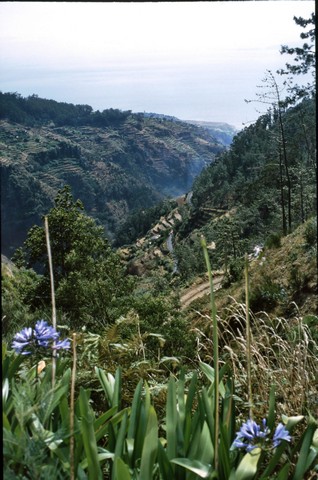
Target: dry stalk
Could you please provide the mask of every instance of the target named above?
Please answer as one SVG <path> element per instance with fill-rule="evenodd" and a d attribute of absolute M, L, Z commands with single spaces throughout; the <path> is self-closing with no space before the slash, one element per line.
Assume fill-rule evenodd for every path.
<path fill-rule="evenodd" d="M 51 292 L 52 314 L 52 326 L 56 331 L 56 313 L 55 296 L 54 281 L 53 268 L 51 250 L 49 234 L 49 230 L 48 219 L 45 215 L 45 231 L 47 248 L 48 256 L 49 267 L 50 277 Z M 52 388 L 55 384 L 56 364 L 56 350 L 53 348 L 52 358 Z M 53 341 L 53 347 L 55 347 L 55 341 Z"/>
<path fill-rule="evenodd" d="M 75 472 L 74 451 L 74 428 L 75 394 L 76 370 L 76 363 L 77 359 L 76 354 L 76 333 L 73 333 L 73 363 L 71 381 L 70 404 L 70 480 L 75 480 Z"/>

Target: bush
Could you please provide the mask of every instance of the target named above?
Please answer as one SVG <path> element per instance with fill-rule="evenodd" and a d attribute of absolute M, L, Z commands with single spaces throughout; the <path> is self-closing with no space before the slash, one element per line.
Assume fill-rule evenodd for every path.
<path fill-rule="evenodd" d="M 270 311 L 274 309 L 279 303 L 285 300 L 286 296 L 286 292 L 282 286 L 276 283 L 273 283 L 270 278 L 265 278 L 263 283 L 251 289 L 250 298 L 250 307 L 254 312 L 263 311 Z"/>
<path fill-rule="evenodd" d="M 267 238 L 265 242 L 265 247 L 270 249 L 279 248 L 281 245 L 281 234 L 277 232 L 270 234 Z"/>
<path fill-rule="evenodd" d="M 305 227 L 304 235 L 307 246 L 311 247 L 312 246 L 316 245 L 317 237 L 317 219 L 313 216 L 307 223 Z"/>

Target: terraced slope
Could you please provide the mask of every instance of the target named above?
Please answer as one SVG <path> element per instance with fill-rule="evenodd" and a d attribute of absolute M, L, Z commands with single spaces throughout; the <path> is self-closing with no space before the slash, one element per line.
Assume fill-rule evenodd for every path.
<path fill-rule="evenodd" d="M 165 197 L 174 197 L 189 191 L 195 178 L 205 166 L 214 161 L 216 154 L 225 148 L 201 128 L 186 123 L 131 114 L 121 122 L 113 126 L 97 127 L 87 125 L 77 126 L 56 126 L 51 122 L 47 125 L 32 127 L 4 120 L 0 121 L 0 150 L 2 203 L 1 207 L 2 227 L 2 252 L 8 255 L 24 241 L 27 230 L 33 225 L 41 223 L 41 216 L 45 214 L 52 205 L 58 189 L 66 184 L 70 185 L 74 196 L 82 200 L 87 213 L 97 219 L 104 227 L 110 238 L 126 217 L 129 212 L 153 205 Z"/>

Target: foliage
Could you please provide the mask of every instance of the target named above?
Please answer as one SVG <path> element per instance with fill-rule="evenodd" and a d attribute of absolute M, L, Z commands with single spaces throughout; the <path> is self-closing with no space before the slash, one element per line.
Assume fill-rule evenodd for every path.
<path fill-rule="evenodd" d="M 32 270 L 24 268 L 15 269 L 13 273 L 8 273 L 2 266 L 1 298 L 2 300 L 1 310 L 2 318 L 2 330 L 3 336 L 10 341 L 12 335 L 20 328 L 25 327 L 35 319 L 36 319 L 38 314 L 33 312 L 30 306 L 30 299 L 35 293 L 40 277 Z"/>
<path fill-rule="evenodd" d="M 293 85 L 294 84 L 289 85 L 289 90 L 290 96 L 286 99 L 287 103 L 293 104 L 300 99 L 305 97 L 312 96 L 315 92 L 315 81 L 316 59 L 314 48 L 315 42 L 315 13 L 313 12 L 309 18 L 305 19 L 301 17 L 294 17 L 295 23 L 303 28 L 309 26 L 313 27 L 306 32 L 302 32 L 300 36 L 302 40 L 309 40 L 310 44 L 306 41 L 301 47 L 290 47 L 286 45 L 282 45 L 280 53 L 283 54 L 287 54 L 293 56 L 294 64 L 286 63 L 286 69 L 279 70 L 278 73 L 282 75 L 302 75 L 311 72 L 313 76 L 313 83 L 309 83 L 305 86 Z"/>
<path fill-rule="evenodd" d="M 176 205 L 175 201 L 166 199 L 152 207 L 143 209 L 142 211 L 138 210 L 129 214 L 126 220 L 119 228 L 116 233 L 115 245 L 119 245 L 130 244 L 142 237 L 148 232 L 155 222 L 157 222 L 160 217 L 169 213 Z"/>
<path fill-rule="evenodd" d="M 28 97 L 24 98 L 18 93 L 4 93 L 0 92 L 0 101 L 1 119 L 8 119 L 12 121 L 32 126 L 52 122 L 58 126 L 67 125 L 86 125 L 107 126 L 111 124 L 122 123 L 131 113 L 131 111 L 121 111 L 117 109 L 109 109 L 102 112 L 97 111 L 93 113 L 93 109 L 88 105 L 75 105 L 41 98 L 34 94 Z"/>
<path fill-rule="evenodd" d="M 73 328 L 79 327 L 84 324 L 96 329 L 99 325 L 113 322 L 119 312 L 125 311 L 124 298 L 130 294 L 131 282 L 124 274 L 124 269 L 103 233 L 103 228 L 96 225 L 95 221 L 84 214 L 82 202 L 73 200 L 69 187 L 67 186 L 60 190 L 55 200 L 55 205 L 47 215 L 53 263 L 54 280 L 56 292 L 56 300 L 60 315 L 66 314 Z M 51 299 L 45 232 L 43 227 L 34 226 L 29 232 L 23 248 L 25 260 L 28 266 L 37 269 L 39 265 L 45 265 L 36 289 L 29 300 L 32 306 L 37 309 L 49 307 Z"/>
<path fill-rule="evenodd" d="M 215 242 L 215 249 L 210 254 L 216 269 L 226 269 L 232 260 L 243 256 L 245 252 L 251 253 L 256 244 L 274 245 L 277 239 L 306 221 L 316 212 L 316 193 L 315 138 L 315 101 L 307 99 L 287 110 L 281 110 L 281 118 L 284 130 L 284 146 L 287 162 L 285 164 L 281 154 L 283 146 L 280 137 L 280 127 L 277 112 L 270 111 L 235 136 L 229 150 L 223 153 L 196 178 L 193 187 L 193 206 L 190 210 L 190 214 L 177 229 L 175 252 L 180 262 L 179 267 L 182 278 L 189 279 L 193 275 L 201 273 L 205 270 L 200 258 L 197 238 L 204 233 L 208 243 Z M 288 177 L 285 171 L 288 167 Z"/>
<path fill-rule="evenodd" d="M 318 218 L 314 217 L 307 222 L 304 234 L 306 244 L 309 247 L 316 245 L 317 237 L 317 219 Z"/>

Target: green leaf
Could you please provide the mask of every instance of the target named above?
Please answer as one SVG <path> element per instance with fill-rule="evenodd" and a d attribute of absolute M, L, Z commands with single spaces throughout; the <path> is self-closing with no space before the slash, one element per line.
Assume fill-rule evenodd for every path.
<path fill-rule="evenodd" d="M 257 447 L 251 451 L 245 454 L 238 467 L 236 471 L 236 480 L 247 480 L 253 478 L 257 471 L 257 467 L 258 463 L 261 453 L 261 448 Z"/>
<path fill-rule="evenodd" d="M 200 362 L 200 367 L 203 372 L 212 384 L 214 384 L 215 375 L 215 371 L 214 368 L 207 364 L 203 362 Z M 223 399 L 225 396 L 225 388 L 223 382 L 220 381 L 219 384 L 219 392 Z M 222 376 L 220 370 L 220 374 L 219 378 L 221 381 Z"/>
<path fill-rule="evenodd" d="M 94 421 L 94 428 L 96 440 L 98 442 L 102 437 L 106 435 L 108 428 L 108 424 L 111 419 L 113 419 L 117 411 L 117 406 L 114 406 L 108 410 Z"/>
<path fill-rule="evenodd" d="M 267 425 L 271 432 L 273 430 L 275 421 L 275 386 L 273 385 L 272 384 L 269 396 L 269 407 L 268 412 Z"/>
<path fill-rule="evenodd" d="M 317 428 L 314 433 L 313 436 L 312 442 L 312 446 L 316 449 L 318 449 L 318 428 Z"/>
<path fill-rule="evenodd" d="M 303 415 L 287 417 L 286 415 L 282 415 L 282 421 L 288 430 L 289 430 L 299 423 L 301 421 L 305 418 L 304 417 Z"/>
<path fill-rule="evenodd" d="M 121 458 L 116 458 L 116 468 L 117 474 L 115 479 L 113 480 L 131 480 L 132 478 L 130 474 L 128 466 L 127 466 Z"/>
<path fill-rule="evenodd" d="M 171 460 L 171 462 L 181 466 L 197 475 L 201 478 L 211 478 L 210 476 L 212 472 L 212 468 L 211 465 L 205 464 L 201 462 L 198 460 L 193 460 L 186 458 L 176 458 Z"/>
<path fill-rule="evenodd" d="M 287 480 L 288 478 L 290 466 L 290 463 L 286 463 L 282 468 L 277 475 L 277 480 Z"/>
<path fill-rule="evenodd" d="M 108 373 L 107 377 L 105 373 L 101 368 L 95 367 L 95 372 L 97 376 L 106 395 L 107 400 L 110 406 L 113 407 L 112 401 L 114 392 L 114 388 L 115 378 L 109 373 Z"/>
<path fill-rule="evenodd" d="M 88 471 L 90 480 L 102 480 L 102 471 L 99 463 L 97 445 L 95 436 L 94 425 L 94 416 L 88 400 L 87 394 L 82 387 L 80 390 L 79 402 L 81 417 L 81 431 L 83 439 L 84 447 L 88 463 Z"/>
<path fill-rule="evenodd" d="M 176 389 L 175 380 L 171 377 L 169 380 L 168 387 L 167 404 L 166 423 L 167 453 L 168 458 L 171 459 L 176 456 L 176 448 L 177 444 L 176 440 L 177 420 L 177 410 Z"/>
<path fill-rule="evenodd" d="M 306 472 L 310 467 L 311 464 L 318 455 L 317 451 L 314 452 L 314 456 L 312 453 L 315 449 L 312 449 L 312 442 L 313 438 L 316 428 L 315 424 L 310 424 L 307 428 L 302 438 L 301 447 L 299 453 L 298 460 L 295 468 L 295 472 L 292 480 L 302 480 Z"/>
<path fill-rule="evenodd" d="M 3 405 L 5 404 L 8 398 L 9 394 L 9 383 L 8 378 L 5 378 L 3 382 L 2 389 L 2 397 Z"/>
<path fill-rule="evenodd" d="M 274 452 L 273 456 L 270 459 L 267 465 L 260 478 L 260 480 L 267 480 L 271 474 L 272 474 L 276 467 L 279 463 L 281 458 L 284 451 L 287 447 L 287 443 L 288 442 L 284 441 L 274 450 Z"/>
<path fill-rule="evenodd" d="M 150 405 L 149 412 L 147 428 L 142 452 L 140 471 L 140 480 L 150 480 L 153 476 L 153 467 L 157 456 L 158 444 L 158 425 L 156 413 L 154 407 Z"/>

